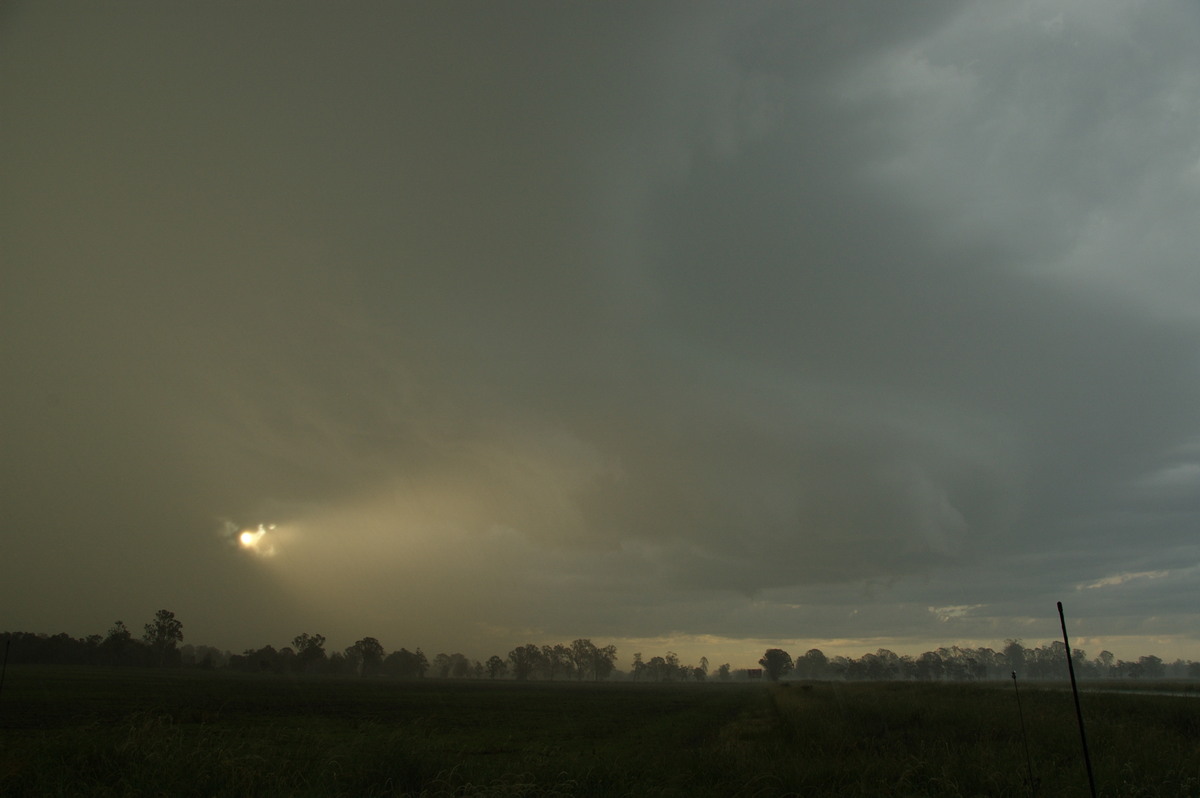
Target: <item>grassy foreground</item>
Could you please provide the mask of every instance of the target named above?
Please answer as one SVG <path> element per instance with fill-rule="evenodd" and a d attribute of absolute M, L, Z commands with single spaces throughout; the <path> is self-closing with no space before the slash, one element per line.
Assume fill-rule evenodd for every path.
<path fill-rule="evenodd" d="M 1025 752 L 1011 684 L 740 684 L 662 685 L 304 679 L 193 672 L 113 671 L 31 667 L 10 669 L 0 699 L 0 795 L 639 796 L 1031 796 Z M 1111 796 L 1200 795 L 1200 705 L 1192 698 L 1139 694 L 1087 693 L 1084 706 L 1099 792 Z M 1062 689 L 1023 687 L 1021 697 L 1038 795 L 1088 795 L 1070 693 Z"/>

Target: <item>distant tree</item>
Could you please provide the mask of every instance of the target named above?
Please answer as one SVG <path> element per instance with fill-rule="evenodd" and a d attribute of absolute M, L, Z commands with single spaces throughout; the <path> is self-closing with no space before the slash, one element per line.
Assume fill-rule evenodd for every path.
<path fill-rule="evenodd" d="M 776 648 L 767 650 L 759 661 L 764 670 L 764 674 L 772 681 L 778 681 L 780 677 L 790 672 L 794 665 L 791 657 L 786 651 Z"/>
<path fill-rule="evenodd" d="M 261 672 L 268 673 L 283 673 L 285 665 L 279 651 L 268 644 L 257 650 L 247 649 L 241 654 L 230 658 L 229 667 L 234 670 L 255 673 Z"/>
<path fill-rule="evenodd" d="M 1163 678 L 1165 675 L 1165 667 L 1162 659 L 1154 655 L 1140 656 L 1138 661 L 1139 671 L 1139 675 L 1144 678 Z"/>
<path fill-rule="evenodd" d="M 346 650 L 350 655 L 345 652 L 335 651 L 327 657 L 322 667 L 322 672 L 331 675 L 352 675 L 359 672 L 361 664 L 357 654 L 352 647 Z"/>
<path fill-rule="evenodd" d="M 594 680 L 599 681 L 609 678 L 615 670 L 615 664 L 617 660 L 617 650 L 614 644 L 610 644 L 605 646 L 596 648 L 593 653 L 594 658 L 592 667 Z"/>
<path fill-rule="evenodd" d="M 540 648 L 534 644 L 530 643 L 516 648 L 509 652 L 508 657 L 515 678 L 520 681 L 526 681 L 541 665 L 542 652 Z"/>
<path fill-rule="evenodd" d="M 27 643 L 36 641 L 32 647 L 31 656 L 31 661 L 47 664 L 86 664 L 88 652 L 86 643 L 81 640 L 76 640 L 64 632 L 51 636 L 43 634 L 28 636 L 24 636 Z"/>
<path fill-rule="evenodd" d="M 507 663 L 503 659 L 496 655 L 492 655 L 486 662 L 486 670 L 489 677 L 493 679 L 503 676 L 507 670 Z"/>
<path fill-rule="evenodd" d="M 386 657 L 383 664 L 383 671 L 387 674 L 404 678 L 417 678 L 422 677 L 430 665 L 422 651 L 418 648 L 416 652 L 411 652 L 404 648 L 401 648 Z"/>
<path fill-rule="evenodd" d="M 423 651 L 418 647 L 414 652 L 416 672 L 417 678 L 423 678 L 429 667 L 429 663 L 427 658 Z"/>
<path fill-rule="evenodd" d="M 923 681 L 938 680 L 942 678 L 944 674 L 943 662 L 940 656 L 935 652 L 928 651 L 923 653 L 914 661 L 914 674 L 916 678 Z"/>
<path fill-rule="evenodd" d="M 1081 678 L 1095 677 L 1099 674 L 1093 668 L 1091 663 L 1087 657 L 1086 651 L 1077 648 L 1072 650 L 1072 662 L 1076 675 Z"/>
<path fill-rule="evenodd" d="M 453 677 L 458 678 L 463 678 L 470 675 L 471 663 L 462 653 L 448 654 L 440 653 L 434 657 L 433 668 L 436 674 L 441 678 Z"/>
<path fill-rule="evenodd" d="M 805 679 L 819 679 L 827 677 L 828 661 L 826 656 L 820 649 L 812 648 L 803 655 L 797 658 L 794 663 L 794 669 L 798 677 Z"/>
<path fill-rule="evenodd" d="M 384 656 L 384 648 L 378 640 L 372 637 L 365 637 L 346 649 L 347 659 L 356 661 L 361 676 L 373 675 L 380 671 Z"/>
<path fill-rule="evenodd" d="M 641 652 L 638 652 L 633 655 L 633 662 L 631 666 L 631 673 L 634 680 L 638 680 L 645 672 L 647 666 L 643 660 Z"/>
<path fill-rule="evenodd" d="M 326 639 L 323 635 L 318 634 L 310 635 L 305 632 L 293 638 L 292 645 L 295 650 L 294 669 L 298 672 L 311 673 L 319 671 L 326 657 L 324 646 Z"/>
<path fill-rule="evenodd" d="M 611 674 L 615 667 L 616 649 L 613 645 L 598 647 L 589 639 L 580 638 L 572 642 L 570 649 L 570 657 L 574 667 L 577 678 L 582 679 L 589 676 L 595 681 L 606 679 Z"/>
<path fill-rule="evenodd" d="M 412 655 L 407 650 L 402 648 L 387 655 L 384 660 L 382 666 L 382 671 L 385 675 L 392 676 L 405 676 L 403 664 L 406 655 Z"/>
<path fill-rule="evenodd" d="M 333 655 L 328 658 L 328 664 L 332 673 L 348 675 L 365 675 L 363 671 L 361 653 L 356 647 L 352 645 Z"/>
<path fill-rule="evenodd" d="M 731 678 L 731 667 L 729 663 L 722 663 L 717 670 L 717 677 L 722 681 L 729 681 Z"/>
<path fill-rule="evenodd" d="M 128 652 L 134 644 L 131 632 L 121 620 L 117 620 L 109 630 L 100 645 L 102 659 L 111 664 L 125 664 Z"/>
<path fill-rule="evenodd" d="M 962 680 L 967 678 L 969 670 L 966 655 L 961 648 L 957 646 L 939 647 L 936 652 L 942 661 L 944 677 L 953 680 Z"/>
<path fill-rule="evenodd" d="M 180 648 L 183 666 L 196 667 L 208 670 L 224 664 L 227 656 L 220 650 L 210 646 L 200 645 L 196 646 L 185 645 Z"/>
<path fill-rule="evenodd" d="M 561 674 L 569 678 L 573 671 L 578 673 L 572 650 L 562 644 L 543 645 L 541 649 L 540 669 L 545 677 L 551 680 L 555 679 L 557 675 Z"/>
<path fill-rule="evenodd" d="M 284 663 L 281 651 L 268 644 L 255 652 L 255 657 L 258 661 L 258 670 L 267 671 L 278 674 L 284 672 Z"/>
<path fill-rule="evenodd" d="M 177 644 L 183 640 L 182 623 L 176 619 L 173 612 L 163 609 L 156 613 L 153 621 L 145 625 L 143 639 L 152 650 L 159 665 L 178 664 Z"/>
<path fill-rule="evenodd" d="M 1005 665 L 1006 659 L 1003 655 L 987 647 L 982 647 L 975 650 L 973 657 L 976 661 L 976 665 L 973 677 L 979 679 L 1007 677 L 1010 671 Z"/>
<path fill-rule="evenodd" d="M 1062 641 L 1055 640 L 1046 645 L 1040 646 L 1035 649 L 1026 649 L 1026 668 L 1032 678 L 1064 678 L 1068 673 L 1066 648 Z"/>
<path fill-rule="evenodd" d="M 900 657 L 888 649 L 879 649 L 873 654 L 866 654 L 863 658 L 867 665 L 866 678 L 877 681 L 888 680 L 893 680 L 899 677 L 900 671 Z"/>
<path fill-rule="evenodd" d="M 132 637 L 132 633 L 121 620 L 116 620 L 111 628 L 109 629 L 105 638 L 105 642 L 116 641 L 129 641 Z"/>
<path fill-rule="evenodd" d="M 579 638 L 572 642 L 569 650 L 565 649 L 568 657 L 573 664 L 575 674 L 578 679 L 582 680 L 592 674 L 592 670 L 596 647 L 589 639 Z"/>

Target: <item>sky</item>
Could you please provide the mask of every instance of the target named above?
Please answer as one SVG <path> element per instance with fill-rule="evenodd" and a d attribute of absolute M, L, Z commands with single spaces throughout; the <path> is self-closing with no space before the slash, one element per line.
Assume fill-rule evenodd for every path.
<path fill-rule="evenodd" d="M 102 635 L 118 618 L 137 630 L 161 607 L 176 612 L 188 642 L 237 651 L 320 632 L 334 649 L 373 635 L 387 648 L 502 656 L 524 642 L 613 642 L 626 669 L 635 651 L 751 666 L 766 647 L 848 654 L 1061 639 L 1055 601 L 1064 602 L 1074 647 L 1200 660 L 1200 224 L 1200 5 L 1164 0 L 661 3 L 542 2 L 212 3 L 5 3 L 0 14 L 0 473 L 3 477 L 0 629 Z"/>

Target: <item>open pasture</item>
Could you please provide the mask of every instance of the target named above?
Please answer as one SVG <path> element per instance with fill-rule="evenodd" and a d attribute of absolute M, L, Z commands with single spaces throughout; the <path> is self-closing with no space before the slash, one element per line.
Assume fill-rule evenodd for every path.
<path fill-rule="evenodd" d="M 186 671 L 115 671 L 31 667 L 10 669 L 0 699 L 0 794 L 15 795 L 675 796 L 1020 796 L 1032 794 L 1012 684 L 819 683 L 772 686 L 750 683 L 681 685 L 300 678 Z M 1108 796 L 1179 796 L 1200 794 L 1200 704 L 1186 697 L 1094 692 L 1083 697 L 1098 788 Z M 1023 686 L 1021 696 L 1037 795 L 1088 795 L 1070 693 L 1059 686 Z"/>

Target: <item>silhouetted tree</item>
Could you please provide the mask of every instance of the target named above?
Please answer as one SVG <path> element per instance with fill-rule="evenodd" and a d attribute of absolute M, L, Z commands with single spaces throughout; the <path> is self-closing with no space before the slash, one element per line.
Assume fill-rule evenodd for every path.
<path fill-rule="evenodd" d="M 542 655 L 541 649 L 534 644 L 530 643 L 516 648 L 509 652 L 508 656 L 515 678 L 520 681 L 526 680 L 539 668 Z"/>
<path fill-rule="evenodd" d="M 212 646 L 201 645 L 195 646 L 187 644 L 180 647 L 181 661 L 185 667 L 196 667 L 207 670 L 226 665 L 227 654 Z"/>
<path fill-rule="evenodd" d="M 405 678 L 418 678 L 423 677 L 429 666 L 426 656 L 419 648 L 413 653 L 404 648 L 390 654 L 384 661 L 383 667 L 384 673 Z"/>
<path fill-rule="evenodd" d="M 438 677 L 443 678 L 451 677 L 458 678 L 463 678 L 470 675 L 471 663 L 462 653 L 448 654 L 440 653 L 434 657 L 433 668 Z"/>
<path fill-rule="evenodd" d="M 593 677 L 595 681 L 608 679 L 615 671 L 618 658 L 617 648 L 613 643 L 603 646 L 599 646 L 594 650 L 593 671 Z"/>
<path fill-rule="evenodd" d="M 326 639 L 323 635 L 317 634 L 311 635 L 307 633 L 303 633 L 293 638 L 292 645 L 295 650 L 294 668 L 297 672 L 314 673 L 319 671 L 326 658 L 324 647 Z"/>
<path fill-rule="evenodd" d="M 329 675 L 352 675 L 359 672 L 361 662 L 356 652 L 349 656 L 346 652 L 335 651 L 327 657 L 322 667 L 322 672 Z M 352 647 L 346 651 L 353 651 Z"/>
<path fill-rule="evenodd" d="M 283 673 L 286 666 L 280 652 L 268 644 L 257 650 L 247 649 L 242 654 L 231 657 L 229 664 L 230 669 L 254 673 L 260 672 L 267 673 Z"/>
<path fill-rule="evenodd" d="M 794 663 L 794 671 L 799 678 L 808 679 L 821 679 L 827 677 L 828 663 L 827 657 L 820 649 L 811 648 L 804 655 L 797 657 Z"/>
<path fill-rule="evenodd" d="M 860 661 L 863 669 L 863 678 L 876 681 L 897 679 L 900 674 L 900 658 L 892 651 L 885 649 L 880 649 L 873 654 L 864 654 Z"/>
<path fill-rule="evenodd" d="M 177 644 L 183 640 L 182 623 L 176 619 L 173 612 L 163 609 L 156 613 L 153 622 L 145 624 L 143 639 L 152 650 L 159 665 L 178 664 L 179 660 L 177 649 Z"/>
<path fill-rule="evenodd" d="M 590 675 L 593 680 L 597 681 L 608 678 L 614 669 L 616 657 L 616 648 L 612 645 L 598 647 L 588 639 L 577 639 L 571 643 L 569 655 L 578 679 L 582 679 Z"/>
<path fill-rule="evenodd" d="M 560 674 L 569 678 L 573 670 L 578 672 L 573 656 L 572 650 L 562 644 L 542 645 L 539 663 L 541 672 L 549 679 L 553 680 Z"/>
<path fill-rule="evenodd" d="M 790 672 L 794 665 L 791 657 L 786 651 L 776 648 L 767 650 L 759 661 L 764 670 L 764 674 L 772 681 L 778 681 L 780 677 Z"/>
<path fill-rule="evenodd" d="M 486 670 L 489 677 L 493 679 L 504 675 L 507 670 L 507 663 L 497 655 L 492 655 L 487 661 L 486 666 Z"/>
<path fill-rule="evenodd" d="M 120 665 L 130 664 L 130 653 L 136 648 L 140 648 L 140 644 L 132 639 L 132 634 L 121 620 L 117 620 L 108 631 L 100 646 L 102 660 L 109 664 Z"/>
<path fill-rule="evenodd" d="M 346 658 L 357 662 L 359 671 L 362 676 L 372 675 L 379 672 L 384 656 L 384 648 L 378 640 L 372 637 L 366 637 L 357 641 L 350 647 L 346 649 Z"/>
<path fill-rule="evenodd" d="M 1141 677 L 1146 678 L 1163 678 L 1165 675 L 1165 667 L 1161 658 L 1154 655 L 1147 655 L 1139 658 L 1138 663 Z"/>
<path fill-rule="evenodd" d="M 670 681 L 676 680 L 680 675 L 680 665 L 678 655 L 674 652 L 668 651 L 663 659 L 662 674 L 663 680 Z"/>

